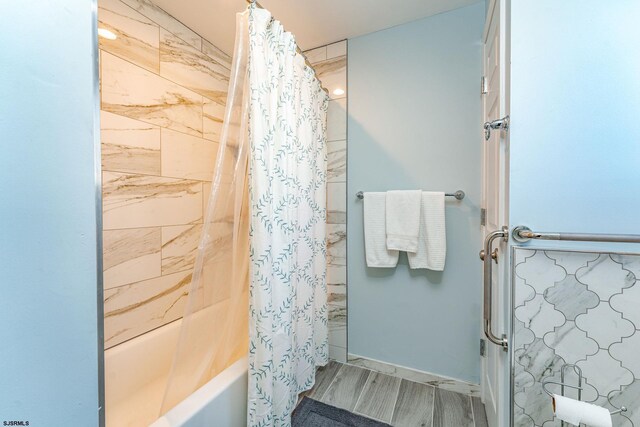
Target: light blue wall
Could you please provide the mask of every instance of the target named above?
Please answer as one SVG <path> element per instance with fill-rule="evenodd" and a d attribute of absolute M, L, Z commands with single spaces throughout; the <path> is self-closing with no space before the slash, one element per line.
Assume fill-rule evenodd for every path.
<path fill-rule="evenodd" d="M 97 74 L 95 32 L 95 1 L 77 0 L 42 1 L 25 0 L 17 2 L 0 1 L 0 144 L 0 326 L 0 422 L 14 420 L 29 421 L 31 426 L 97 426 L 99 421 L 99 365 L 98 306 L 97 215 L 98 211 L 96 161 L 99 157 L 97 138 Z"/>
<path fill-rule="evenodd" d="M 479 84 L 481 73 L 481 40 L 485 11 L 483 2 L 474 5 L 354 39 L 349 40 L 348 76 L 349 81 L 348 164 L 348 353 L 478 383 L 480 360 L 478 353 L 481 312 L 481 266 L 477 256 L 480 242 L 479 210 L 480 198 L 480 157 L 481 103 Z M 464 190 L 468 196 L 461 202 L 448 199 L 446 210 L 448 252 L 445 271 L 441 273 L 422 270 L 409 270 L 405 255 L 396 269 L 370 269 L 365 266 L 362 205 L 354 196 L 358 190 L 370 191 L 412 188 L 442 191 Z"/>
<path fill-rule="evenodd" d="M 619 0 L 605 3 L 595 0 L 528 0 L 512 2 L 511 161 L 511 223 L 528 225 L 539 230 L 612 233 L 640 233 L 640 88 L 640 29 L 640 2 L 633 0 Z M 576 244 L 560 243 L 564 247 Z"/>

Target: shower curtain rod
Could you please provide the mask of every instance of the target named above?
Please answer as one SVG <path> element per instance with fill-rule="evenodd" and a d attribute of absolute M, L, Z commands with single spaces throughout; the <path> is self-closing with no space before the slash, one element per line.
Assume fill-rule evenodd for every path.
<path fill-rule="evenodd" d="M 320 78 L 319 80 L 315 69 L 306 56 L 297 44 L 297 41 L 296 43 L 296 52 L 300 54 L 303 57 L 306 64 L 308 66 L 311 68 L 316 78 L 321 83 Z M 245 1 L 249 4 L 255 4 L 256 6 L 257 7 L 261 9 L 265 9 L 258 1 L 254 0 L 247 0 Z M 328 94 L 328 89 L 327 89 L 321 84 L 321 88 Z"/>

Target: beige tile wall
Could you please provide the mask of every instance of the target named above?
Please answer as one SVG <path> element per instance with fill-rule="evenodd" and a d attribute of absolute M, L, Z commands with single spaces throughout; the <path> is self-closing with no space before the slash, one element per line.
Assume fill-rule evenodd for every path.
<path fill-rule="evenodd" d="M 226 54 L 147 0 L 99 0 L 99 25 L 118 35 L 116 40 L 100 39 L 103 191 L 105 314 L 105 344 L 108 348 L 180 318 L 183 310 L 202 226 L 222 124 L 231 60 Z M 331 97 L 328 115 L 328 233 L 329 255 L 328 277 L 330 305 L 330 353 L 333 359 L 346 361 L 346 40 L 306 52 Z M 335 95 L 336 88 L 344 90 L 345 94 Z"/>
<path fill-rule="evenodd" d="M 329 106 L 327 121 L 328 175 L 327 193 L 328 221 L 327 233 L 328 245 L 328 268 L 327 277 L 329 292 L 329 335 L 330 357 L 336 360 L 346 362 L 347 352 L 347 321 L 346 226 L 346 211 L 347 109 L 347 41 L 342 41 L 305 52 L 309 61 L 313 64 L 317 74 L 324 87 L 328 89 L 331 99 Z M 342 94 L 335 90 L 343 90 Z"/>
<path fill-rule="evenodd" d="M 201 230 L 218 144 L 229 76 L 230 58 L 210 43 L 147 0 L 99 0 L 99 26 L 116 33 L 116 40 L 100 39 L 104 249 L 105 344 L 108 348 L 177 319 L 182 315 Z"/>

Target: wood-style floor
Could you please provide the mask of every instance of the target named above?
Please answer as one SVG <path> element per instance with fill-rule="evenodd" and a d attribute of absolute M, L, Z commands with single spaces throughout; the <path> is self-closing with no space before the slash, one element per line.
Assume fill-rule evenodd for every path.
<path fill-rule="evenodd" d="M 485 409 L 480 399 L 391 376 L 355 366 L 330 361 L 328 365 L 318 370 L 314 388 L 305 394 L 306 396 L 343 409 L 399 427 L 487 427 Z"/>

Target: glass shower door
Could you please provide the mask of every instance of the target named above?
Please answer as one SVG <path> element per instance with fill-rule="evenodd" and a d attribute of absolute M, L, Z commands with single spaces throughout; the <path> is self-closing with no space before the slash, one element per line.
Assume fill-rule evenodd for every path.
<path fill-rule="evenodd" d="M 528 249 L 515 247 L 512 254 L 513 309 L 512 314 L 512 406 L 511 411 L 512 425 L 519 427 L 546 427 L 563 425 L 554 416 L 551 397 L 543 390 L 543 383 L 550 380 L 547 389 L 555 394 L 561 394 L 561 387 L 551 382 L 561 382 L 561 370 L 566 367 L 565 383 L 577 387 L 579 379 L 577 372 L 582 372 L 582 385 L 581 400 L 615 411 L 622 406 L 629 408 L 626 412 L 612 416 L 614 426 L 640 426 L 640 318 L 640 254 L 629 254 Z M 576 399 L 578 395 L 575 389 L 565 387 L 563 395 Z"/>

